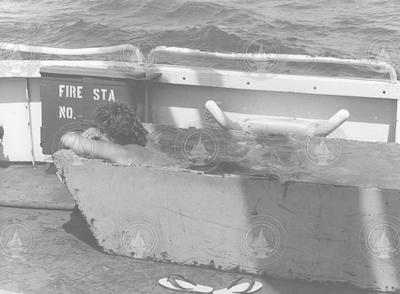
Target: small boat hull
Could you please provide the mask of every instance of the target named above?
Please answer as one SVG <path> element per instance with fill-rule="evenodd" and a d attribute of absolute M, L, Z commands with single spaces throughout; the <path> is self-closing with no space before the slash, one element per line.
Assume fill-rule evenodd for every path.
<path fill-rule="evenodd" d="M 63 155 L 56 153 L 54 159 L 60 173 L 84 216 L 99 245 L 108 253 L 146 259 L 190 265 L 205 266 L 223 270 L 234 270 L 292 279 L 307 279 L 317 281 L 337 281 L 350 283 L 359 287 L 387 291 L 398 289 L 400 237 L 400 196 L 398 191 L 363 187 L 339 186 L 300 182 L 283 184 L 271 179 L 239 175 L 210 175 L 194 171 L 145 166 L 122 167 L 96 160 L 84 160 L 78 164 L 73 164 Z"/>

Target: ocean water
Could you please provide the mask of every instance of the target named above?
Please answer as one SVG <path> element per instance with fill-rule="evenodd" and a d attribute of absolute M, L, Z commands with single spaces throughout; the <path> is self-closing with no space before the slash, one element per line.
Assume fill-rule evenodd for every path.
<path fill-rule="evenodd" d="M 15 42 L 33 45 L 73 48 L 125 44 L 141 45 L 143 52 L 156 45 L 177 46 L 224 52 L 258 52 L 262 47 L 262 52 L 303 54 L 349 58 L 378 58 L 391 62 L 398 69 L 400 64 L 400 0 L 217 0 L 209 1 L 173 0 L 67 0 L 60 1 L 45 0 L 2 0 L 0 12 L 0 42 Z M 279 64 L 270 63 L 259 66 L 242 62 L 223 61 L 209 58 L 179 57 L 162 54 L 157 57 L 157 62 L 186 64 L 227 68 L 240 68 L 244 70 L 264 70 L 287 72 L 313 72 L 337 75 L 365 75 L 365 69 L 330 65 Z M 111 57 L 103 57 L 115 59 L 121 58 L 121 54 Z"/>

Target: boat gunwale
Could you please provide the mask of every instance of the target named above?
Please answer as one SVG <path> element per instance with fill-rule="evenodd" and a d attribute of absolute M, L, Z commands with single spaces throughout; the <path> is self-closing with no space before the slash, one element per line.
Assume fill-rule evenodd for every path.
<path fill-rule="evenodd" d="M 400 189 L 383 187 L 376 185 L 367 185 L 359 184 L 359 185 L 347 183 L 335 183 L 321 182 L 291 178 L 281 182 L 277 175 L 265 173 L 266 174 L 226 173 L 208 173 L 203 171 L 185 168 L 181 168 L 146 164 L 139 164 L 123 165 L 111 162 L 102 159 L 90 158 L 92 159 L 85 159 L 92 162 L 87 165 L 93 168 L 93 160 L 96 165 L 100 165 L 104 168 L 134 169 L 154 169 L 160 171 L 164 171 L 178 174 L 179 173 L 186 173 L 201 176 L 225 179 L 237 179 L 275 182 L 280 184 L 283 186 L 287 186 L 291 184 L 310 184 L 314 185 L 338 187 L 346 188 L 373 189 L 389 191 L 400 191 Z M 70 164 L 64 155 L 60 155 L 60 150 L 53 155 L 53 161 L 58 169 L 60 168 L 57 163 L 61 162 L 61 168 L 67 167 L 70 172 L 72 168 L 73 172 L 82 173 L 86 172 L 87 168 L 77 165 Z M 54 160 L 55 156 L 62 159 L 60 160 Z"/>

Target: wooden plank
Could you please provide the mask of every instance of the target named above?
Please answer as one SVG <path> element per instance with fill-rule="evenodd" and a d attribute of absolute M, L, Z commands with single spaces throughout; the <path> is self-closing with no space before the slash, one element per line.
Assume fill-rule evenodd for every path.
<path fill-rule="evenodd" d="M 375 187 L 389 189 L 400 189 L 400 145 L 393 143 L 382 143 L 360 142 L 337 138 L 268 136 L 238 131 L 225 131 L 220 128 L 196 129 L 179 129 L 168 126 L 147 124 L 147 129 L 151 132 L 150 136 L 160 150 L 171 158 L 178 159 L 180 167 L 200 170 L 210 173 L 242 174 L 256 176 L 264 178 L 272 177 L 284 182 L 305 182 L 362 187 Z M 200 153 L 196 146 L 201 136 Z"/>

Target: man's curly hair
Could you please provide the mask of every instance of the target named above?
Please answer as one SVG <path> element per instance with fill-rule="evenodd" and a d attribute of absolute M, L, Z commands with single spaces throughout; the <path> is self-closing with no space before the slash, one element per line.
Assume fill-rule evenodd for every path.
<path fill-rule="evenodd" d="M 101 106 L 96 109 L 95 121 L 97 126 L 102 133 L 106 135 L 117 143 L 122 145 L 133 144 L 137 144 L 143 146 L 145 146 L 147 142 L 146 136 L 148 133 L 135 115 L 135 113 L 126 105 L 122 103 L 108 103 Z"/>

